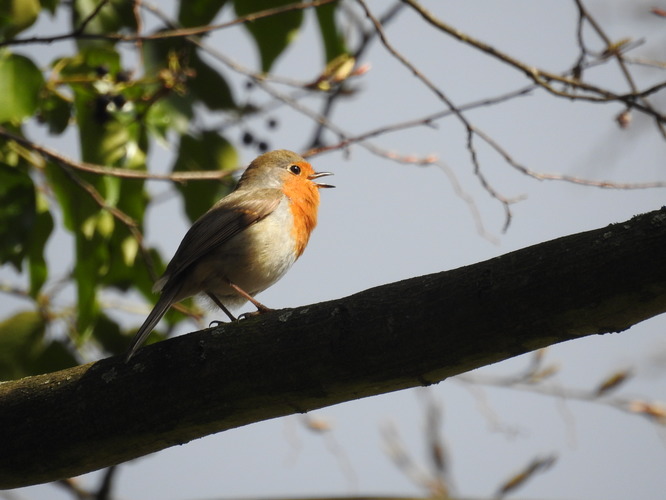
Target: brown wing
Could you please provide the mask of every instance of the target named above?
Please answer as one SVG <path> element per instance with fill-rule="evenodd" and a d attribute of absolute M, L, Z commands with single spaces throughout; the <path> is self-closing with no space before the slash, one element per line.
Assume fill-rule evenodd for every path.
<path fill-rule="evenodd" d="M 234 236 L 249 226 L 263 219 L 276 209 L 283 195 L 279 189 L 265 189 L 254 192 L 251 199 L 247 199 L 247 192 L 236 191 L 227 196 L 197 220 L 186 234 L 167 268 L 161 281 L 165 279 L 171 281 L 191 265 L 216 248 L 228 241 Z"/>

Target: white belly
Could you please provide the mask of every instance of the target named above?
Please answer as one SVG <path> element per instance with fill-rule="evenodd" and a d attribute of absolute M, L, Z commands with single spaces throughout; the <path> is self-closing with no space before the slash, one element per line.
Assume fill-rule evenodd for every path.
<path fill-rule="evenodd" d="M 227 285 L 229 280 L 253 296 L 269 287 L 279 280 L 293 264 L 297 257 L 294 250 L 295 245 L 291 229 L 293 217 L 285 199 L 269 216 L 247 228 L 223 245 L 220 251 L 209 254 L 192 268 L 193 279 L 191 283 L 198 283 L 197 291 L 204 290 L 213 293 L 226 305 L 234 307 L 246 302 Z"/>

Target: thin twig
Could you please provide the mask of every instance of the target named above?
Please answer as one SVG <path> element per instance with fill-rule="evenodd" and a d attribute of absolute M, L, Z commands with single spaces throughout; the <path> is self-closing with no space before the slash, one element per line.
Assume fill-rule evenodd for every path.
<path fill-rule="evenodd" d="M 473 141 L 473 137 L 477 130 L 467 119 L 459 108 L 431 81 L 422 73 L 404 56 L 396 50 L 388 40 L 382 26 L 376 17 L 374 16 L 364 0 L 357 0 L 375 27 L 382 43 L 391 54 L 406 67 L 429 89 L 436 94 L 439 99 L 443 101 L 464 126 L 467 134 L 467 148 L 476 174 L 485 190 L 494 198 L 502 204 L 505 214 L 504 230 L 506 231 L 511 221 L 512 216 L 508 200 L 497 192 L 490 184 L 482 173 L 477 153 L 474 147 Z"/>
<path fill-rule="evenodd" d="M 522 173 L 538 180 L 563 181 L 574 184 L 608 189 L 631 190 L 637 190 L 657 188 L 662 188 L 666 187 L 666 181 L 658 181 L 638 183 L 616 182 L 595 180 L 577 177 L 564 174 L 555 174 L 539 172 L 533 170 L 516 161 L 513 157 L 490 137 L 486 135 L 481 131 L 477 130 L 476 132 L 483 137 L 486 142 L 493 146 L 496 151 L 501 154 L 507 163 Z"/>
<path fill-rule="evenodd" d="M 194 36 L 200 35 L 269 17 L 284 13 L 317 7 L 331 3 L 338 0 L 315 0 L 305 3 L 299 2 L 272 8 L 242 16 L 228 22 L 218 24 L 162 31 L 148 35 L 138 35 L 118 33 L 96 34 L 81 33 L 78 29 L 67 33 L 46 37 L 37 36 L 26 38 L 11 39 L 0 42 L 0 47 L 5 46 L 44 43 L 48 44 L 71 39 L 89 39 L 106 40 L 118 42 L 133 43 L 141 41 Z"/>
<path fill-rule="evenodd" d="M 644 416 L 659 424 L 666 425 L 666 406 L 662 402 L 620 397 L 606 398 L 600 398 L 595 391 L 591 391 L 575 388 L 566 388 L 552 384 L 532 384 L 528 382 L 512 382 L 508 384 L 502 378 L 484 377 L 477 375 L 459 375 L 451 380 L 468 384 L 507 388 L 553 397 L 584 402 L 596 403 L 616 409 L 620 411 Z"/>
<path fill-rule="evenodd" d="M 358 45 L 353 52 L 354 59 L 358 61 L 371 45 L 371 43 L 376 37 L 378 32 L 375 30 L 365 30 Z M 321 115 L 327 118 L 332 114 L 334 104 L 338 102 L 344 86 L 337 86 L 327 97 L 322 110 Z M 396 2 L 380 19 L 380 24 L 385 25 L 396 17 L 404 6 L 400 2 Z M 310 148 L 315 148 L 323 145 L 321 136 L 324 130 L 323 125 L 319 124 L 314 131 L 313 138 L 310 142 Z"/>
<path fill-rule="evenodd" d="M 443 32 L 466 44 L 471 46 L 519 70 L 535 83 L 552 94 L 571 99 L 602 103 L 613 101 L 621 102 L 632 108 L 639 110 L 648 115 L 652 116 L 660 124 L 666 122 L 666 115 L 660 113 L 649 105 L 639 102 L 636 98 L 642 94 L 638 91 L 625 94 L 618 94 L 579 79 L 574 76 L 563 76 L 528 65 L 510 56 L 479 40 L 474 38 L 447 24 L 437 18 L 415 0 L 402 0 L 416 11 L 429 23 Z M 551 82 L 561 83 L 566 88 L 572 88 L 584 93 L 574 93 L 554 87 Z"/>
<path fill-rule="evenodd" d="M 637 86 L 625 62 L 623 54 L 621 50 L 611 50 L 610 53 L 617 62 L 624 77 L 631 91 L 631 95 L 641 100 L 647 109 L 652 111 L 653 116 L 660 116 L 657 110 L 653 108 L 646 96 L 654 91 L 639 91 Z M 587 10 L 583 4 L 582 0 L 574 0 L 579 11 L 579 15 L 581 19 L 580 24 L 584 18 L 603 41 L 608 49 L 612 48 L 613 43 L 597 21 Z M 657 119 L 656 123 L 663 137 L 666 138 L 666 129 L 664 126 L 663 119 Z M 654 87 L 662 88 L 666 83 L 663 83 Z"/>
<path fill-rule="evenodd" d="M 47 159 L 74 169 L 83 171 L 99 175 L 107 175 L 122 178 L 146 180 L 155 180 L 170 181 L 182 183 L 197 180 L 216 180 L 223 179 L 233 174 L 236 170 L 214 171 L 175 172 L 168 174 L 156 174 L 143 171 L 131 170 L 122 168 L 110 167 L 84 162 L 80 162 L 66 156 L 54 150 L 35 143 L 23 137 L 17 135 L 0 126 L 0 136 L 6 139 L 17 143 L 28 149 L 38 153 Z"/>
<path fill-rule="evenodd" d="M 101 0 L 95 7 L 91 13 L 84 19 L 81 22 L 78 27 L 74 29 L 73 33 L 79 35 L 83 33 L 88 25 L 100 12 L 111 0 Z"/>

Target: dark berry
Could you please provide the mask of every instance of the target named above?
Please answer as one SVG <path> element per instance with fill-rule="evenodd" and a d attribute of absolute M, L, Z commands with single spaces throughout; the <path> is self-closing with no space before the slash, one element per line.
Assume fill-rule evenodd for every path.
<path fill-rule="evenodd" d="M 123 71 L 119 71 L 116 75 L 115 80 L 116 78 L 116 82 L 129 82 L 131 78 L 131 74 L 130 71 L 124 70 Z"/>
<path fill-rule="evenodd" d="M 126 102 L 126 98 L 122 95 L 114 95 L 111 100 L 116 107 L 118 109 L 122 109 Z"/>
<path fill-rule="evenodd" d="M 253 143 L 254 142 L 254 138 L 252 134 L 248 131 L 245 131 L 242 136 L 242 141 L 244 145 L 249 145 Z"/>
<path fill-rule="evenodd" d="M 100 65 L 96 67 L 95 68 L 95 72 L 97 76 L 101 78 L 105 76 L 109 73 L 109 68 L 105 65 Z"/>

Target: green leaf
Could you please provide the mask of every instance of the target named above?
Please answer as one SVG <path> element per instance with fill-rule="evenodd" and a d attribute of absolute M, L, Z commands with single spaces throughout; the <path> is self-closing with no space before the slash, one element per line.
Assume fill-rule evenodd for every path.
<path fill-rule="evenodd" d="M 31 117 L 36 110 L 39 102 L 39 94 L 44 82 L 42 73 L 30 59 L 24 56 L 11 53 L 7 51 L 0 51 L 0 123 L 7 122 L 19 123 L 27 117 Z"/>
<path fill-rule="evenodd" d="M 304 13 L 299 9 L 245 23 L 245 27 L 250 31 L 258 47 L 262 63 L 262 72 L 268 72 L 277 58 L 295 38 L 301 25 Z M 240 17 L 257 12 L 295 3 L 294 0 L 234 0 L 235 13 Z"/>
<path fill-rule="evenodd" d="M 215 170 L 230 171 L 236 168 L 238 164 L 237 152 L 227 140 L 214 131 L 205 131 L 198 137 L 187 135 L 182 136 L 177 158 L 173 167 L 173 172 Z M 230 175 L 219 181 L 208 180 L 202 181 L 191 181 L 186 184 L 177 184 L 177 189 L 182 193 L 185 206 L 185 212 L 191 221 L 195 220 L 212 206 L 217 200 L 230 192 L 236 183 Z"/>
<path fill-rule="evenodd" d="M 98 281 L 100 276 L 106 272 L 108 264 L 108 251 L 104 241 L 98 234 L 94 234 L 88 239 L 77 234 L 75 247 L 77 259 L 73 274 L 77 289 L 77 320 L 76 324 L 79 336 L 79 342 L 83 342 L 92 332 L 92 328 L 99 313 L 99 305 L 97 298 Z"/>
<path fill-rule="evenodd" d="M 226 2 L 226 0 L 180 0 L 179 7 L 178 20 L 182 27 L 190 27 L 207 25 L 214 19 Z"/>
<path fill-rule="evenodd" d="M 118 354 L 124 351 L 127 347 L 128 341 L 127 336 L 121 333 L 119 325 L 114 321 L 104 314 L 100 314 L 94 329 L 94 337 L 105 351 L 112 354 Z"/>
<path fill-rule="evenodd" d="M 58 341 L 52 341 L 44 346 L 42 350 L 32 359 L 29 365 L 31 374 L 49 373 L 78 365 L 78 361 L 65 342 Z"/>
<path fill-rule="evenodd" d="M 91 34 L 98 34 L 115 33 L 128 30 L 132 32 L 136 32 L 136 17 L 133 11 L 133 7 L 134 3 L 126 0 L 111 0 L 105 3 L 103 7 L 96 12 L 101 0 L 74 0 L 74 12 L 73 23 L 76 29 L 85 21 L 87 22 L 84 33 Z M 77 39 L 76 42 L 79 47 L 88 47 L 95 46 L 112 45 L 112 43 L 106 40 Z M 96 14 L 91 18 L 92 14 Z"/>
<path fill-rule="evenodd" d="M 223 76 L 201 59 L 198 52 L 194 52 L 191 58 L 190 66 L 195 71 L 195 75 L 190 81 L 190 90 L 194 98 L 199 100 L 205 104 L 210 110 L 224 110 L 234 108 L 235 104 L 230 88 Z"/>
<path fill-rule="evenodd" d="M 100 165 L 134 168 L 145 168 L 145 162 L 148 144 L 142 124 L 135 121 L 128 123 L 124 116 L 117 117 L 106 95 L 90 95 L 88 91 L 75 91 L 75 107 L 78 125 L 81 153 L 83 161 Z"/>
<path fill-rule="evenodd" d="M 22 269 L 23 260 L 27 257 L 30 275 L 30 295 L 35 298 L 47 278 L 47 266 L 43 256 L 44 248 L 53 228 L 53 220 L 49 211 L 48 203 L 44 195 L 37 191 L 28 172 L 17 166 L 10 166 L 0 162 L 0 206 L 4 208 L 0 212 L 0 262 L 10 262 L 18 270 Z"/>
<path fill-rule="evenodd" d="M 35 197 L 35 189 L 32 181 L 28 173 L 21 169 L 0 163 L 0 211 L 0 263 L 11 263 L 17 270 L 21 271 L 22 261 L 28 252 L 33 234 L 36 216 Z"/>
<path fill-rule="evenodd" d="M 72 180 L 63 171 L 63 166 L 47 163 L 45 168 L 45 172 L 49 185 L 53 191 L 57 200 L 63 219 L 63 224 L 67 230 L 73 233 L 77 232 L 79 226 L 79 222 L 94 212 L 96 208 L 93 202 L 86 196 L 82 196 L 81 190 L 75 186 Z"/>
<path fill-rule="evenodd" d="M 338 1 L 332 3 L 320 6 L 315 9 L 325 50 L 325 55 L 327 63 L 339 56 L 348 52 L 345 43 L 344 38 L 337 26 L 335 16 L 338 6 Z"/>
<path fill-rule="evenodd" d="M 82 159 L 87 162 L 110 166 L 122 166 L 130 168 L 144 168 L 147 142 L 142 124 L 137 121 L 131 107 L 121 100 L 121 104 L 116 104 L 115 97 L 123 97 L 117 95 L 118 85 L 110 76 L 121 72 L 120 56 L 113 47 L 90 47 L 82 51 L 74 58 L 57 60 L 53 65 L 60 68 L 61 74 L 74 81 L 70 86 L 74 93 L 74 107 L 79 133 Z M 98 182 L 101 177 L 95 176 L 92 181 Z"/>
<path fill-rule="evenodd" d="M 146 269 L 138 269 L 132 255 L 122 248 L 128 249 L 126 241 L 130 233 L 126 225 L 114 218 L 108 210 L 100 208 L 88 193 L 63 172 L 62 167 L 49 165 L 46 170 L 61 207 L 66 227 L 74 234 L 76 254 L 73 276 L 77 289 L 77 302 L 79 342 L 83 342 L 92 331 L 100 311 L 96 295 L 99 288 L 104 285 L 125 288 L 132 285 L 137 275 L 146 276 Z M 139 123 L 124 125 L 112 120 L 104 124 L 98 123 L 85 106 L 85 96 L 78 97 L 77 108 L 84 116 L 79 117 L 81 132 L 82 147 L 86 160 L 102 164 L 112 164 L 116 162 L 129 169 L 145 168 L 145 131 Z M 116 207 L 134 219 L 140 230 L 147 198 L 142 180 L 103 176 L 78 172 L 74 174 L 86 181 L 104 200 L 106 205 Z"/>
<path fill-rule="evenodd" d="M 36 20 L 41 9 L 40 0 L 3 0 L 0 3 L 0 40 L 4 40 L 11 39 L 17 34 L 31 26 Z"/>
<path fill-rule="evenodd" d="M 142 295 L 152 301 L 156 301 L 156 295 L 153 291 L 153 288 L 156 277 L 161 275 L 165 269 L 167 264 L 156 249 L 148 249 L 149 257 L 154 268 L 151 273 L 147 266 L 135 266 L 132 283 L 134 287 L 140 291 Z"/>
<path fill-rule="evenodd" d="M 21 311 L 0 323 L 0 380 L 15 379 L 31 374 L 30 361 L 41 351 L 45 327 L 44 318 L 37 311 Z"/>
<path fill-rule="evenodd" d="M 160 100 L 151 106 L 145 116 L 146 124 L 151 134 L 161 142 L 164 146 L 169 147 L 168 132 L 174 131 L 180 134 L 186 134 L 192 114 L 192 99 L 184 96 L 173 95 L 168 98 Z"/>
<path fill-rule="evenodd" d="M 40 103 L 39 119 L 43 123 L 47 123 L 50 134 L 59 135 L 68 127 L 72 112 L 72 105 L 68 100 L 56 93 L 52 92 L 44 99 Z"/>
<path fill-rule="evenodd" d="M 57 67 L 62 75 L 70 77 L 73 80 L 79 80 L 83 81 L 85 86 L 90 87 L 89 81 L 96 77 L 99 83 L 106 81 L 110 84 L 109 75 L 115 74 L 122 70 L 120 56 L 113 46 L 105 45 L 107 46 L 95 46 L 87 47 L 76 53 L 73 57 L 56 59 L 50 66 Z M 81 90 L 82 86 L 77 86 L 73 85 L 73 88 Z"/>
<path fill-rule="evenodd" d="M 147 74 L 155 75 L 164 69 L 175 66 L 171 59 L 177 60 L 179 64 L 188 59 L 190 54 L 195 49 L 183 39 L 179 37 L 177 38 L 160 38 L 147 40 L 142 44 L 144 67 Z"/>
<path fill-rule="evenodd" d="M 136 286 L 143 291 L 151 280 L 145 264 L 139 257 L 138 244 L 129 227 L 106 207 L 117 208 L 132 219 L 137 228 L 141 230 L 147 198 L 143 180 L 98 175 L 79 171 L 67 172 L 66 167 L 49 164 L 45 170 L 61 207 L 65 227 L 74 235 L 76 251 L 72 276 L 77 291 L 77 344 L 84 344 L 94 332 L 101 313 L 97 292 L 106 286 L 124 290 Z M 111 46 L 88 47 L 72 58 L 59 60 L 54 64 L 66 78 L 73 92 L 74 114 L 77 122 L 82 160 L 90 163 L 144 171 L 149 142 L 144 116 L 140 111 L 146 87 L 152 85 L 152 76 L 143 81 L 115 78 L 121 70 L 119 53 Z M 103 207 L 93 198 L 93 194 L 103 199 Z"/>
<path fill-rule="evenodd" d="M 171 129 L 181 133 L 185 133 L 194 114 L 193 107 L 196 99 L 191 92 L 178 92 L 171 90 L 166 96 L 162 97 L 151 105 L 146 116 L 146 122 L 152 133 L 156 133 L 158 138 L 167 143 L 167 134 Z M 174 66 L 183 71 L 182 64 L 189 59 L 194 49 L 179 38 L 177 39 L 167 39 L 147 40 L 143 45 L 143 56 L 145 71 L 147 75 L 158 75 L 165 71 L 174 71 Z M 165 90 L 160 83 L 155 83 L 154 93 L 161 93 Z M 187 80 L 180 85 L 186 88 Z"/>
<path fill-rule="evenodd" d="M 183 133 L 193 114 L 193 106 L 198 100 L 212 110 L 221 110 L 235 108 L 235 103 L 229 85 L 220 72 L 204 61 L 194 46 L 187 44 L 182 39 L 160 39 L 146 41 L 144 45 L 144 59 L 147 73 L 155 75 L 160 74 L 171 74 L 173 78 L 179 79 L 177 87 L 171 88 L 169 94 L 153 105 L 149 113 L 151 126 L 155 127 L 160 137 L 164 137 L 169 125 Z"/>
<path fill-rule="evenodd" d="M 37 210 L 31 244 L 28 255 L 29 260 L 30 282 L 30 295 L 35 299 L 48 277 L 48 268 L 44 256 L 44 249 L 54 227 L 53 219 L 49 211 L 48 202 L 43 194 L 37 193 L 36 204 Z"/>
<path fill-rule="evenodd" d="M 56 10 L 60 4 L 60 0 L 41 0 L 41 2 L 42 6 L 48 10 L 52 15 L 55 14 Z"/>

